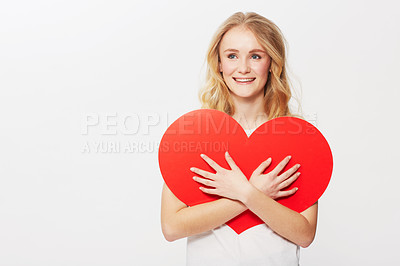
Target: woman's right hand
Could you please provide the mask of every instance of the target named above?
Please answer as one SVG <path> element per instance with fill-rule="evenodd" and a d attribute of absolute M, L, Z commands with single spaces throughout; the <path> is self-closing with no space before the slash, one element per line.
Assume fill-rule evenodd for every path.
<path fill-rule="evenodd" d="M 260 164 L 257 168 L 252 174 L 249 181 L 254 186 L 272 199 L 276 199 L 293 195 L 297 190 L 298 188 L 296 187 L 290 190 L 285 191 L 284 189 L 289 186 L 299 177 L 300 173 L 295 171 L 299 170 L 300 164 L 296 164 L 285 172 L 279 175 L 279 174 L 289 161 L 291 157 L 288 156 L 280 162 L 273 170 L 266 174 L 263 174 L 264 170 L 271 164 L 272 159 L 270 158 Z"/>

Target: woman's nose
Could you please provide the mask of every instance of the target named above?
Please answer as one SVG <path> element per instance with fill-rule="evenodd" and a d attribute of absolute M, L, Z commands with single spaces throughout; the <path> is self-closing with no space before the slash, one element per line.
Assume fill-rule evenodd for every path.
<path fill-rule="evenodd" d="M 250 67 L 248 62 L 247 59 L 243 58 L 239 61 L 238 70 L 238 72 L 241 73 L 246 73 L 250 72 Z"/>

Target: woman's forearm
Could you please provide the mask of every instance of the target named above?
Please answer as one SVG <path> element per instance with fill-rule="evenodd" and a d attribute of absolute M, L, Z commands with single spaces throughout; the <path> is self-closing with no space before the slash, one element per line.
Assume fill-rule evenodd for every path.
<path fill-rule="evenodd" d="M 309 246 L 312 242 L 314 238 L 316 229 L 316 224 L 311 224 L 303 215 L 284 206 L 264 194 L 259 190 L 252 186 L 249 186 L 249 188 L 241 201 L 247 206 L 247 208 L 255 214 L 267 224 L 273 231 L 292 242 L 303 247 Z M 315 223 L 316 221 L 316 213 L 317 209 L 310 215 L 315 215 Z M 316 209 L 317 205 L 311 207 Z"/>
<path fill-rule="evenodd" d="M 243 204 L 241 202 L 225 198 L 222 198 L 215 201 L 210 202 L 186 208 L 183 209 L 178 212 L 178 216 L 184 228 L 183 233 L 187 236 L 196 234 L 211 230 L 223 224 L 245 211 L 248 208 Z"/>
<path fill-rule="evenodd" d="M 173 241 L 182 238 L 205 232 L 213 229 L 225 223 L 245 211 L 248 208 L 243 204 L 241 202 L 225 198 L 222 198 L 217 200 L 189 207 L 184 207 L 174 213 L 170 213 L 169 217 L 165 217 L 163 224 L 163 230 L 165 238 L 169 241 Z"/>

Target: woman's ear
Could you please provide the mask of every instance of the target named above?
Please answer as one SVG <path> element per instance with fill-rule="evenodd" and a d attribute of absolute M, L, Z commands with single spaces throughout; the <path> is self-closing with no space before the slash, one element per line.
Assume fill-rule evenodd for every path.
<path fill-rule="evenodd" d="M 223 73 L 222 72 L 222 67 L 221 62 L 217 63 L 219 64 L 219 72 Z"/>

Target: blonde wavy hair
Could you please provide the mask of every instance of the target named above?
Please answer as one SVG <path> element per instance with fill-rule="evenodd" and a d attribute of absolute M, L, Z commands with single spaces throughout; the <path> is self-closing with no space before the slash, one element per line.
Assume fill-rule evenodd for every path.
<path fill-rule="evenodd" d="M 264 103 L 265 111 L 269 119 L 284 116 L 294 116 L 289 109 L 289 101 L 292 96 L 287 75 L 286 66 L 286 57 L 285 46 L 286 42 L 281 31 L 273 22 L 258 14 L 253 12 L 241 13 L 243 12 L 237 12 L 224 21 L 213 36 L 207 52 L 207 64 L 205 84 L 200 90 L 198 95 L 201 103 L 201 108 L 215 109 L 231 115 L 235 114 L 235 108 L 230 96 L 229 90 L 219 70 L 219 64 L 220 60 L 219 51 L 220 44 L 224 34 L 234 27 L 243 26 L 252 31 L 259 43 L 267 52 L 271 59 L 270 71 L 264 90 Z"/>

